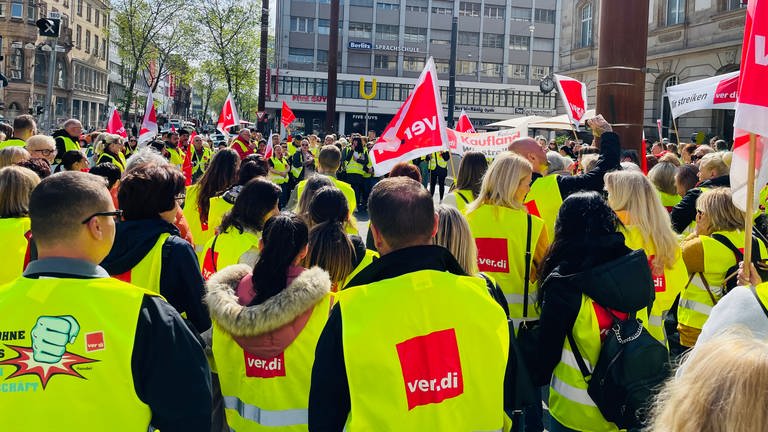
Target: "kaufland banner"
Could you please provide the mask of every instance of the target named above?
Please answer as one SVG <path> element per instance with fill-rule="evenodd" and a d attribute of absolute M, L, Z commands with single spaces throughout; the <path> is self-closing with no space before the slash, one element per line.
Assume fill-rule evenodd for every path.
<path fill-rule="evenodd" d="M 511 143 L 522 136 L 520 129 L 513 128 L 504 130 L 482 133 L 464 133 L 451 129 L 447 129 L 449 148 L 450 152 L 460 155 L 470 151 L 477 151 L 482 153 L 488 157 L 494 157 L 499 153 L 507 150 Z"/>
<path fill-rule="evenodd" d="M 735 109 L 738 90 L 739 71 L 729 73 L 666 88 L 672 115 L 675 118 L 687 113 L 698 110 L 715 109 Z"/>

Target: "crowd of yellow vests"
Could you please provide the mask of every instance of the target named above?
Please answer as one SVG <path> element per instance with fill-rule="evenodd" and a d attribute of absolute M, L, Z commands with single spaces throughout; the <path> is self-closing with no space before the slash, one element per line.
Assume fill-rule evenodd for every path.
<path fill-rule="evenodd" d="M 508 358 L 493 358 L 510 350 L 507 341 L 489 345 L 482 339 L 461 338 L 444 330 L 448 316 L 467 325 L 465 314 L 495 317 L 504 308 L 515 332 L 538 324 L 541 310 L 539 272 L 551 246 L 565 230 L 582 230 L 557 216 L 567 197 L 586 190 L 600 193 L 613 212 L 627 248 L 644 251 L 653 282 L 652 302 L 639 310 L 616 310 L 584 294 L 571 331 L 586 365 L 595 365 L 613 313 L 636 313 L 648 332 L 674 354 L 694 346 L 714 306 L 729 292 L 728 284 L 745 243 L 743 218 L 731 202 L 728 180 L 729 153 L 712 151 L 696 161 L 684 161 L 671 151 L 646 175 L 632 164 L 621 164 L 618 137 L 607 131 L 603 135 L 596 165 L 574 175 L 548 173 L 546 142 L 522 139 L 492 158 L 472 151 L 458 161 L 439 153 L 397 165 L 396 172 L 427 185 L 429 176 L 456 164 L 451 189 L 436 211 L 440 219 L 434 242 L 450 251 L 463 272 L 483 287 L 497 288 L 504 295 L 489 303 L 467 301 L 464 310 L 428 311 L 456 307 L 450 299 L 431 295 L 460 284 L 446 272 L 415 271 L 404 299 L 380 294 L 398 287 L 383 275 L 363 288 L 353 281 L 376 279 L 364 271 L 381 259 L 374 239 L 355 237 L 371 189 L 360 179 L 376 184 L 365 140 L 356 148 L 353 138 L 274 140 L 271 158 L 263 158 L 264 143 L 234 141 L 231 149 L 206 149 L 205 163 L 195 164 L 195 182 L 173 196 L 179 205 L 166 220 L 182 229 L 159 232 L 129 269 L 110 262 L 103 266 L 115 277 L 167 298 L 202 337 L 225 420 L 231 430 L 306 430 L 318 413 L 308 413 L 316 346 L 335 304 L 342 302 L 346 403 L 346 428 L 360 430 L 473 430 L 499 430 L 540 422 L 541 410 L 502 404 L 502 383 Z M 76 340 L 75 320 L 60 320 L 44 307 L 34 328 L 0 328 L 0 402 L 20 411 L 1 409 L 5 416 L 32 416 L 58 430 L 57 416 L 85 416 L 63 424 L 87 424 L 91 415 L 101 425 L 111 417 L 124 422 L 112 430 L 140 430 L 148 417 L 129 418 L 138 401 L 115 393 L 111 412 L 68 412 L 66 399 L 47 398 L 46 385 L 61 386 L 71 399 L 89 398 L 73 380 L 99 368 L 92 355 L 119 343 L 132 344 L 132 333 L 105 341 L 104 331 L 126 331 L 117 324 L 132 318 L 114 315 L 101 331 L 83 334 L 85 350 L 65 351 L 74 369 L 55 352 L 47 362 L 35 345 L 48 343 L 34 334 L 37 328 L 67 325 L 60 335 Z M 13 316 L 2 296 L 17 299 L 16 309 L 25 309 L 24 298 L 9 293 L 25 288 L 22 272 L 35 257 L 34 239 L 30 230 L 29 196 L 40 180 L 14 166 L 0 169 L 0 197 L 14 204 L 0 203 L 0 234 L 4 263 L 0 269 L 0 323 Z M 574 357 L 571 339 L 560 344 L 558 362 L 546 377 L 549 413 L 563 430 L 610 431 L 619 428 L 605 418 L 587 393 L 588 383 Z M 176 250 L 167 246 L 173 237 L 184 239 L 194 251 L 194 268 L 183 269 L 208 286 L 196 301 L 211 315 L 197 318 L 193 307 L 174 304 L 172 292 L 187 288 L 163 285 L 163 270 Z M 263 300 L 254 266 L 288 269 L 282 290 Z M 132 155 L 124 159 L 125 146 L 117 146 L 123 180 L 114 185 L 115 206 L 130 192 Z M 16 385 L 26 368 L 40 368 L 40 390 Z M 118 389 L 132 385 L 128 376 L 97 376 Z M 428 359 L 426 371 L 406 367 L 408 355 Z M 390 355 L 378 347 L 377 340 L 403 340 Z M 460 358 L 484 359 L 484 365 L 451 367 Z M 387 388 L 393 370 L 402 372 L 400 388 Z M 685 166 L 698 170 L 695 184 L 685 184 Z M 768 300 L 768 286 L 758 285 L 756 294 L 765 305 Z M 757 256 L 768 257 L 764 241 L 755 242 Z M 291 252 L 289 263 L 278 264 L 275 256 Z M 302 247 L 296 226 L 307 225 Z M 337 252 L 352 261 L 338 265 Z M 340 225 L 342 238 L 327 226 Z M 17 361 L 35 351 L 34 361 Z M 494 329 L 503 340 L 508 329 Z M 672 220 L 686 225 L 675 232 Z M 283 245 L 266 244 L 281 236 Z M 398 310 L 398 315 L 382 315 L 382 311 Z M 50 294 L 66 304 L 73 300 Z M 418 323 L 422 313 L 431 322 Z M 70 374 L 68 382 L 55 374 Z M 15 403 L 23 393 L 25 405 Z M 27 350 L 17 347 L 30 340 Z"/>

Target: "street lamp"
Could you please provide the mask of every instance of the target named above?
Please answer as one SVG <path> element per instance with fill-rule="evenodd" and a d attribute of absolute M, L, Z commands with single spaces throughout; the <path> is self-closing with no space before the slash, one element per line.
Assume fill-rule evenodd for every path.
<path fill-rule="evenodd" d="M 24 49 L 28 51 L 32 51 L 32 63 L 30 68 L 31 72 L 29 103 L 29 108 L 32 109 L 34 108 L 34 100 L 35 78 L 35 74 L 37 62 L 36 52 L 37 46 L 30 42 L 24 45 Z"/>

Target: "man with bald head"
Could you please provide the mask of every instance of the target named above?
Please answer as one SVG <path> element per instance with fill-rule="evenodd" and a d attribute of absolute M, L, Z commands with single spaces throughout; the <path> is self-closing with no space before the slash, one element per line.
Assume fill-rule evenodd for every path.
<path fill-rule="evenodd" d="M 80 142 L 80 137 L 83 131 L 82 123 L 75 118 L 66 120 L 62 125 L 62 128 L 54 132 L 52 135 L 55 138 L 57 154 L 55 162 L 60 164 L 61 157 L 68 151 L 81 149 Z"/>
<path fill-rule="evenodd" d="M 534 172 L 530 191 L 527 195 L 525 204 L 531 214 L 539 216 L 544 220 L 549 238 L 554 238 L 554 226 L 560 206 L 566 197 L 578 191 L 587 190 L 602 192 L 604 185 L 603 178 L 605 173 L 620 168 L 620 156 L 621 150 L 618 135 L 613 132 L 611 126 L 599 115 L 587 122 L 592 131 L 595 138 L 599 138 L 600 148 L 600 155 L 596 167 L 587 173 L 576 176 L 569 176 L 547 175 L 548 162 L 546 156 L 546 147 L 541 145 L 537 140 L 527 137 L 515 140 L 507 149 L 526 158 L 531 164 Z"/>

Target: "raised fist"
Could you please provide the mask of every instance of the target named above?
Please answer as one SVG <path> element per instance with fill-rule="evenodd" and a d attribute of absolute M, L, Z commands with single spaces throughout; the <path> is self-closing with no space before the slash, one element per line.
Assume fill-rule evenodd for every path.
<path fill-rule="evenodd" d="M 54 364 L 59 362 L 66 350 L 66 345 L 74 342 L 80 330 L 80 326 L 73 316 L 40 316 L 37 321 L 31 332 L 32 341 L 33 357 L 35 361 L 41 363 Z"/>

